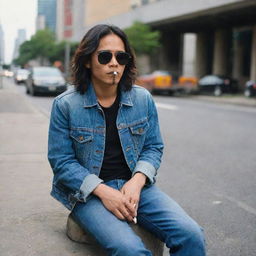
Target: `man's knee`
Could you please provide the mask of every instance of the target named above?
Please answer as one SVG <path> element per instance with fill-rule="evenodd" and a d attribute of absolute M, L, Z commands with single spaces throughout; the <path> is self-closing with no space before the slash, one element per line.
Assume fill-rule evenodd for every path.
<path fill-rule="evenodd" d="M 205 240 L 203 230 L 195 221 L 191 220 L 192 221 L 181 222 L 177 227 L 176 233 L 175 235 L 171 234 L 169 234 L 166 242 L 167 247 L 171 248 L 172 247 L 177 247 L 177 248 L 186 246 L 185 247 L 189 246 L 190 247 L 195 246 L 198 248 L 202 248 L 202 250 L 204 250 L 205 244 Z"/>

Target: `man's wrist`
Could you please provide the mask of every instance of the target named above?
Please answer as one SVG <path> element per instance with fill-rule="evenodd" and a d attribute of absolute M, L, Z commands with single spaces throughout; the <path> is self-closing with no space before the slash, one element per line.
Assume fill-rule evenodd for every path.
<path fill-rule="evenodd" d="M 141 186 L 142 187 L 146 184 L 147 176 L 141 172 L 136 172 L 133 177 L 133 179 L 135 179 Z"/>
<path fill-rule="evenodd" d="M 98 185 L 92 192 L 94 195 L 100 198 L 101 198 L 101 195 L 104 194 L 105 187 L 106 185 L 101 183 L 101 184 Z"/>

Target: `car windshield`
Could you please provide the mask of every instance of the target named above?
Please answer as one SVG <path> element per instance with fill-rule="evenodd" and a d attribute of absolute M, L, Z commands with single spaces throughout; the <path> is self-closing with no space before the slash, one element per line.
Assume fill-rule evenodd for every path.
<path fill-rule="evenodd" d="M 24 69 L 20 69 L 22 70 L 18 70 L 17 73 L 23 75 L 23 74 L 26 75 L 30 72 L 29 71 Z"/>
<path fill-rule="evenodd" d="M 48 67 L 50 68 L 35 68 L 34 70 L 34 74 L 37 76 L 61 76 L 61 72 L 57 69 L 56 68 L 52 68 Z"/>
<path fill-rule="evenodd" d="M 208 76 L 201 79 L 202 84 L 203 83 L 210 83 L 208 84 L 214 83 L 218 83 L 222 81 L 222 79 L 216 76 Z"/>
<path fill-rule="evenodd" d="M 155 71 L 151 74 L 157 75 L 161 75 L 165 76 L 166 75 L 170 75 L 170 72 L 166 71 L 159 70 Z"/>

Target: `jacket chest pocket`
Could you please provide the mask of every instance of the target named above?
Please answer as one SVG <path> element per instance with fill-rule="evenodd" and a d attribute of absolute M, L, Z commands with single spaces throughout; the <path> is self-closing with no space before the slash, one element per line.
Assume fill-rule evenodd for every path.
<path fill-rule="evenodd" d="M 93 133 L 89 131 L 81 129 L 72 129 L 70 132 L 70 137 L 71 137 L 73 142 L 73 146 L 76 156 L 80 162 L 85 163 L 87 162 L 90 156 L 92 151 Z"/>
<path fill-rule="evenodd" d="M 135 148 L 136 149 L 138 154 L 139 154 L 143 147 L 145 140 L 147 132 L 149 128 L 149 124 L 148 124 L 147 120 L 142 121 L 134 125 L 129 126 L 129 128 Z"/>

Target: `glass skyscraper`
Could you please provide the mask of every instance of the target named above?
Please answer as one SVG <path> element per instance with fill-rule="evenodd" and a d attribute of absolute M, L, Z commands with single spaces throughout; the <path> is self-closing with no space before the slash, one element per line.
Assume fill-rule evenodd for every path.
<path fill-rule="evenodd" d="M 38 16 L 44 16 L 45 20 L 45 27 L 49 28 L 51 30 L 55 33 L 56 29 L 56 0 L 38 0 Z"/>

